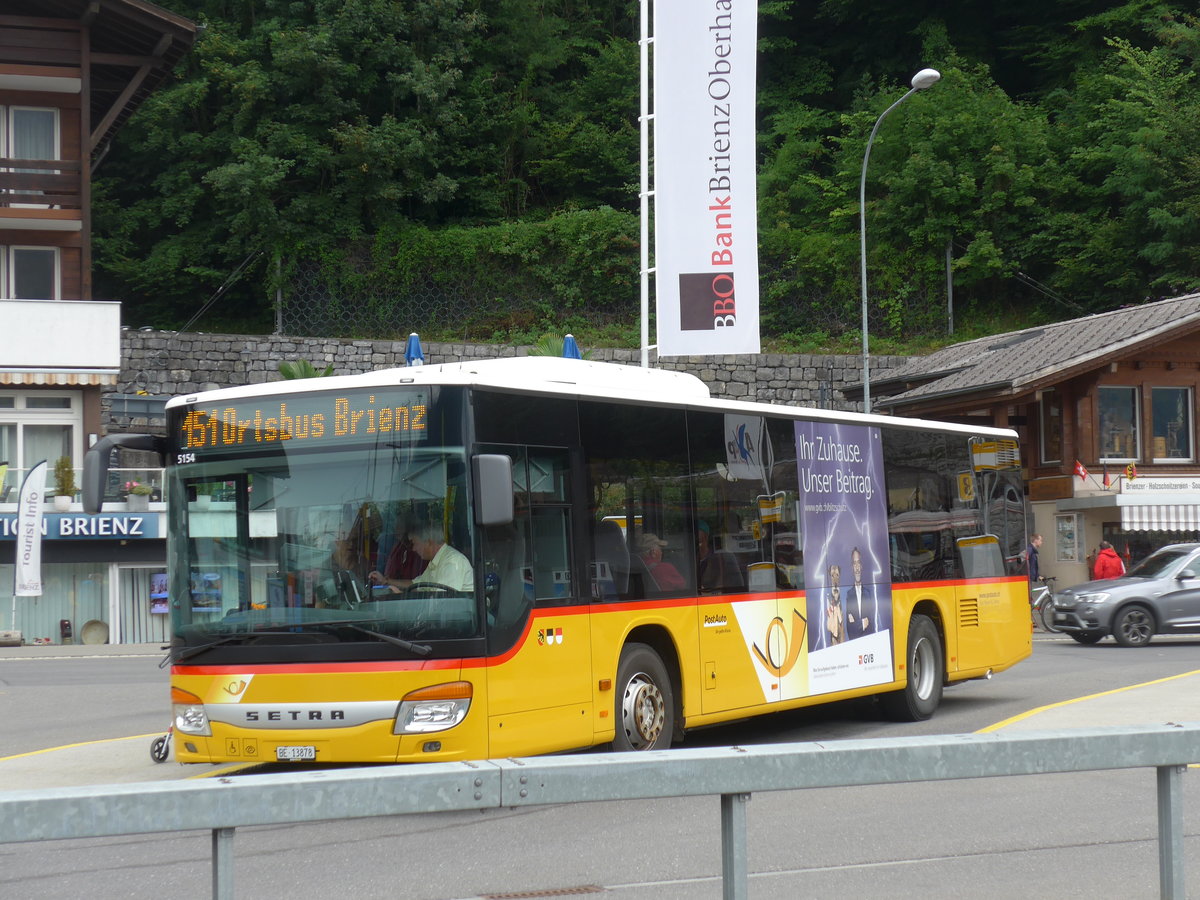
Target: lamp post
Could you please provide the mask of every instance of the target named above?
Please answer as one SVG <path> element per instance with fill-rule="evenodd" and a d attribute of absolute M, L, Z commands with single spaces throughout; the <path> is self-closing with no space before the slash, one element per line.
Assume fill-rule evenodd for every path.
<path fill-rule="evenodd" d="M 915 92 L 926 89 L 940 80 L 941 74 L 936 70 L 927 67 L 914 75 L 911 81 L 911 89 L 891 105 L 878 117 L 870 134 L 864 154 L 860 184 L 860 226 L 862 333 L 863 379 L 863 408 L 865 413 L 871 413 L 869 373 L 868 315 L 865 188 L 868 163 L 871 147 L 880 125 L 886 116 Z"/>

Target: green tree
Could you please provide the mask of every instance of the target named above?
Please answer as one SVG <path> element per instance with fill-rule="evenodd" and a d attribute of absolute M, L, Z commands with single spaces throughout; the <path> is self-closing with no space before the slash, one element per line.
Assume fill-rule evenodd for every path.
<path fill-rule="evenodd" d="M 331 239 L 355 238 L 403 215 L 446 215 L 460 186 L 451 164 L 470 132 L 459 89 L 469 48 L 483 26 L 483 16 L 457 0 L 313 0 L 302 5 L 278 0 L 178 3 L 172 7 L 206 25 L 177 82 L 154 93 L 121 134 L 120 149 L 103 169 L 96 190 L 98 283 L 121 287 L 133 306 L 159 322 L 195 305 L 198 284 L 213 288 L 250 252 L 265 251 L 242 299 L 263 311 L 273 261 L 282 250 L 319 234 Z"/>
<path fill-rule="evenodd" d="M 94 185 L 96 294 L 121 298 L 137 322 L 175 328 L 201 314 L 227 330 L 270 331 L 273 290 L 303 263 L 349 297 L 357 289 L 386 321 L 387 306 L 415 285 L 469 276 L 481 301 L 458 321 L 463 336 L 531 338 L 549 329 L 581 331 L 576 315 L 631 316 L 637 304 L 638 5 L 627 0 L 159 0 L 206 27 L 178 72 L 143 104 L 100 165 Z M 945 247 L 952 244 L 957 305 L 977 316 L 1013 309 L 1046 317 L 1078 309 L 1049 302 L 1030 283 L 1089 309 L 1194 287 L 1198 275 L 1195 67 L 1198 46 L 1196 22 L 1162 0 L 1081 0 L 897 4 L 878 0 L 766 0 L 760 5 L 759 106 L 761 289 L 765 330 L 851 336 L 858 326 L 858 181 L 865 139 L 879 113 L 907 88 L 903 80 L 925 64 L 941 69 L 944 80 L 888 117 L 873 148 L 868 182 L 869 263 L 874 335 L 937 333 L 943 320 Z"/>
<path fill-rule="evenodd" d="M 1200 280 L 1200 112 L 1195 82 L 1200 30 L 1194 18 L 1175 22 L 1161 34 L 1165 42 L 1146 50 L 1119 39 L 1110 40 L 1111 53 L 1098 71 L 1081 73 L 1077 91 L 1063 101 L 1056 138 L 1076 188 L 1071 193 L 1072 203 L 1055 216 L 1044 241 L 1054 249 L 1057 266 L 1056 282 L 1062 290 L 1090 296 L 1095 309 L 1152 295 L 1166 296 L 1198 289 Z"/>
<path fill-rule="evenodd" d="M 952 245 L 956 301 L 964 307 L 994 305 L 1028 297 L 1021 285 L 1012 280 L 1016 272 L 1040 267 L 1025 248 L 1044 222 L 1047 194 L 1054 190 L 1056 164 L 1048 144 L 1048 122 L 1035 106 L 1015 102 L 995 85 L 985 67 L 965 62 L 946 46 L 942 38 L 942 81 L 926 92 L 915 94 L 883 121 L 872 149 L 867 179 L 868 269 L 871 308 L 880 318 L 874 327 L 894 335 L 939 331 L 945 319 L 945 250 Z M 795 125 L 796 132 L 779 141 L 779 150 L 763 167 L 764 252 L 779 276 L 769 296 L 775 305 L 775 321 L 784 331 L 804 328 L 805 321 L 827 331 L 857 326 L 860 293 L 859 190 L 866 139 L 882 111 L 904 93 L 906 86 L 888 82 L 878 88 L 866 85 L 854 110 L 841 116 L 833 134 L 824 133 L 821 113 L 805 109 L 775 121 Z M 788 296 L 801 299 L 785 312 Z"/>

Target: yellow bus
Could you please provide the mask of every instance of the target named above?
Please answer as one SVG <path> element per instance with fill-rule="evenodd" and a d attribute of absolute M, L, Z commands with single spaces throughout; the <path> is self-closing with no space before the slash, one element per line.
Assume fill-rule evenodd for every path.
<path fill-rule="evenodd" d="M 567 359 L 520 358 L 409 368 L 218 390 L 169 401 L 167 437 L 109 435 L 88 455 L 84 503 L 96 508 L 113 446 L 157 447 L 167 459 L 171 698 L 179 763 L 307 760 L 327 763 L 437 761 L 528 755 L 605 745 L 621 750 L 666 749 L 689 729 L 856 696 L 877 695 L 882 714 L 911 721 L 933 715 L 946 684 L 992 676 L 1032 651 L 1026 580 L 1018 565 L 1027 532 L 1016 438 L 1013 431 L 712 399 L 702 382 L 686 374 Z"/>

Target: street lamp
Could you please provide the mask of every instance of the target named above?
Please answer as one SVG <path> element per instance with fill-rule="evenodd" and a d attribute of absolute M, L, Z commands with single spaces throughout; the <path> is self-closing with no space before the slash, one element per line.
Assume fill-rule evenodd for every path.
<path fill-rule="evenodd" d="M 864 154 L 860 185 L 860 228 L 861 276 L 862 336 L 863 375 L 863 408 L 865 413 L 871 413 L 869 373 L 868 316 L 867 281 L 866 226 L 865 188 L 868 162 L 872 143 L 883 119 L 893 110 L 915 92 L 926 89 L 940 80 L 941 75 L 936 69 L 924 68 L 914 75 L 911 81 L 911 89 L 886 109 L 878 118 L 870 134 Z"/>

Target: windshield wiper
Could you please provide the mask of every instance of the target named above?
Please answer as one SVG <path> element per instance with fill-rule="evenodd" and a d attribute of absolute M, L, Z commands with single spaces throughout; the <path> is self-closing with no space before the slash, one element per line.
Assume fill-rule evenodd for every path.
<path fill-rule="evenodd" d="M 425 644 L 417 644 L 400 638 L 362 627 L 364 623 L 376 623 L 386 621 L 380 617 L 366 619 L 320 620 L 314 620 L 297 623 L 294 627 L 313 627 L 330 626 L 347 627 L 351 629 L 392 643 L 421 656 L 429 656 L 432 652 L 432 647 Z"/>
<path fill-rule="evenodd" d="M 294 635 L 297 627 L 313 624 L 324 624 L 345 625 L 350 623 L 346 621 L 332 621 L 327 623 L 297 623 L 287 626 L 287 630 L 258 630 L 228 633 L 204 644 L 184 647 L 173 653 L 169 653 L 159 665 L 160 668 L 184 660 L 214 647 L 235 641 L 252 639 L 262 636 L 287 636 Z"/>
<path fill-rule="evenodd" d="M 207 643 L 193 646 L 186 646 L 168 654 L 158 666 L 162 668 L 169 664 L 173 664 L 202 652 L 213 647 L 234 641 L 252 637 L 262 634 L 280 634 L 284 632 L 246 632 L 232 633 L 221 636 Z"/>
<path fill-rule="evenodd" d="M 360 622 L 379 622 L 384 620 L 378 618 L 372 619 L 312 621 L 295 623 L 287 626 L 288 630 L 264 630 L 226 634 L 204 644 L 185 647 L 167 655 L 159 664 L 160 668 L 182 661 L 214 647 L 235 641 L 255 638 L 261 636 L 287 636 L 297 634 L 295 629 L 326 626 L 348 627 L 354 630 L 394 644 L 420 656 L 430 656 L 433 648 L 426 644 L 419 644 L 374 630 L 361 627 Z"/>
<path fill-rule="evenodd" d="M 349 624 L 349 627 L 353 630 L 376 637 L 382 640 L 395 644 L 420 656 L 429 656 L 432 652 L 432 646 L 425 644 L 417 644 L 404 639 L 361 627 L 354 624 Z"/>

